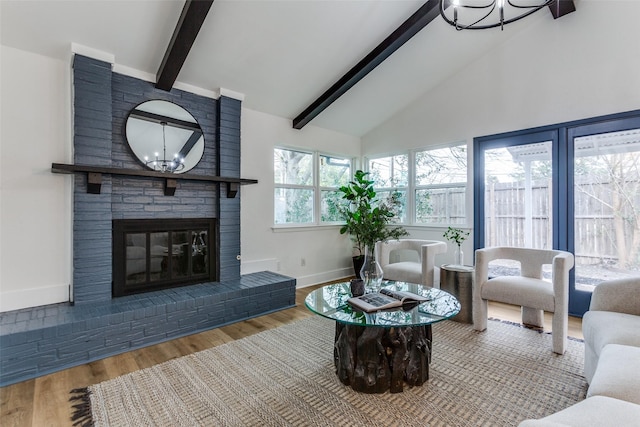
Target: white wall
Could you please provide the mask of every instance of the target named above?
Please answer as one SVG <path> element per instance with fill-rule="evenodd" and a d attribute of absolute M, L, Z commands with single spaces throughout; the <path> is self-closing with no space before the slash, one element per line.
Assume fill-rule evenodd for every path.
<path fill-rule="evenodd" d="M 259 180 L 258 184 L 241 186 L 241 229 L 242 273 L 264 270 L 276 271 L 297 278 L 299 287 L 343 277 L 353 274 L 351 243 L 347 237 L 339 234 L 339 227 L 314 227 L 279 229 L 273 229 L 274 208 L 273 161 L 273 149 L 277 146 L 315 150 L 321 149 L 326 153 L 357 157 L 360 153 L 360 138 L 354 137 L 309 125 L 300 130 L 293 129 L 290 120 L 244 108 L 242 112 L 242 130 L 241 177 Z M 301 258 L 305 258 L 305 266 L 301 265 Z"/>
<path fill-rule="evenodd" d="M 640 11 L 640 1 L 576 1 L 577 11 L 558 19 L 539 19 L 521 33 L 505 38 L 505 42 L 492 50 L 415 101 L 406 108 L 363 137 L 363 156 L 388 153 L 391 145 L 397 153 L 409 149 L 467 141 L 471 155 L 474 137 L 640 109 L 640 49 L 636 41 L 640 39 L 640 27 L 637 22 Z M 469 184 L 467 201 L 468 225 L 473 227 L 472 164 L 470 156 Z M 434 228 L 411 232 L 429 238 L 442 240 L 443 229 Z M 467 265 L 473 263 L 472 238 L 463 245 Z M 453 247 L 449 244 L 449 256 L 453 253 Z"/>
<path fill-rule="evenodd" d="M 273 147 L 277 145 L 314 149 L 354 156 L 388 153 L 391 145 L 395 151 L 459 141 L 472 141 L 473 137 L 640 108 L 640 51 L 636 43 L 640 35 L 636 21 L 640 13 L 640 1 L 576 1 L 578 11 L 559 20 L 541 19 L 522 33 L 506 39 L 504 43 L 430 91 L 379 127 L 361 139 L 308 125 L 301 131 L 292 129 L 289 120 L 245 109 L 242 116 L 242 177 L 259 179 L 259 184 L 242 186 L 242 273 L 268 269 L 296 277 L 300 286 L 351 275 L 351 245 L 347 237 L 339 235 L 337 227 L 307 228 L 296 231 L 273 230 Z M 71 274 L 71 177 L 50 173 L 51 162 L 70 162 L 72 149 L 70 63 L 6 47 L 0 47 L 0 311 L 66 301 Z M 442 228 L 410 229 L 412 237 L 442 240 Z M 466 262 L 472 261 L 471 241 L 464 246 Z M 453 250 L 450 246 L 450 251 L 437 262 L 449 262 Z M 305 258 L 306 266 L 301 266 L 301 258 Z"/>
<path fill-rule="evenodd" d="M 69 63 L 1 45 L 0 56 L 1 100 L 0 123 L 0 311 L 4 311 L 68 301 L 72 270 L 72 175 L 51 174 L 51 162 L 68 163 L 72 161 L 71 67 Z M 350 240 L 339 234 L 338 227 L 309 228 L 273 231 L 273 148 L 277 145 L 313 149 L 321 147 L 325 152 L 358 157 L 360 152 L 360 139 L 308 125 L 303 131 L 293 130 L 289 120 L 249 110 L 242 109 L 242 177 L 259 179 L 259 184 L 242 187 L 242 273 L 271 269 L 297 278 L 300 286 L 352 275 Z M 305 258 L 305 266 L 301 266 L 301 258 Z"/>
<path fill-rule="evenodd" d="M 69 162 L 71 158 L 71 110 L 70 65 L 65 62 L 7 47 L 0 46 L 0 91 L 1 95 L 0 126 L 0 311 L 59 302 L 68 301 L 71 275 L 71 177 L 51 174 L 51 162 Z"/>
<path fill-rule="evenodd" d="M 414 148 L 466 140 L 470 143 L 474 137 L 637 109 L 640 105 L 640 51 L 636 41 L 640 39 L 640 28 L 636 22 L 640 12 L 640 1 L 576 1 L 578 11 L 558 19 L 539 19 L 522 32 L 512 37 L 505 37 L 505 42 L 422 96 L 402 111 L 363 137 L 363 155 L 388 152 L 389 142 L 393 141 L 396 148 Z"/>

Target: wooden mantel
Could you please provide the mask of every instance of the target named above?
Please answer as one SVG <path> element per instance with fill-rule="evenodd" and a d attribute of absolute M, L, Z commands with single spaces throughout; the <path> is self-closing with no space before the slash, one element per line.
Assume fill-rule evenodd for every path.
<path fill-rule="evenodd" d="M 201 181 L 226 183 L 227 187 L 227 198 L 235 198 L 240 185 L 255 184 L 259 182 L 254 179 L 249 179 L 191 174 L 170 174 L 156 171 L 146 170 L 137 170 L 97 166 L 68 164 L 56 163 L 52 163 L 52 172 L 65 174 L 80 173 L 87 173 L 87 193 L 100 194 L 101 190 L 102 174 L 152 178 L 161 178 L 165 180 L 165 187 L 164 194 L 168 196 L 174 195 L 177 185 L 177 181 Z"/>

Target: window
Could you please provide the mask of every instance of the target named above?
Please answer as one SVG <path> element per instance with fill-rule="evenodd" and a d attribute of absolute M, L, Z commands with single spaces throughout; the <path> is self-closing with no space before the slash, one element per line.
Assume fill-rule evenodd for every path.
<path fill-rule="evenodd" d="M 415 219 L 415 224 L 466 224 L 465 202 L 466 196 L 467 168 L 467 153 L 466 144 L 449 147 L 415 152 L 415 185 L 414 189 Z"/>
<path fill-rule="evenodd" d="M 338 210 L 339 205 L 343 203 L 341 199 L 341 194 L 337 191 L 340 187 L 348 184 L 351 178 L 351 161 L 348 159 L 319 154 L 320 195 L 321 213 L 321 222 L 343 222 Z"/>
<path fill-rule="evenodd" d="M 640 110 L 494 135 L 474 138 L 474 210 L 475 217 L 474 244 L 476 248 L 504 244 L 538 248 L 551 248 L 568 251 L 574 254 L 574 267 L 570 275 L 569 296 L 569 314 L 581 315 L 588 310 L 592 292 L 598 283 L 611 278 L 638 277 L 640 265 L 640 235 L 637 224 L 640 218 L 640 142 Z"/>
<path fill-rule="evenodd" d="M 303 224 L 313 222 L 313 202 L 314 196 L 313 157 L 312 153 L 280 149 L 274 149 L 274 172 L 275 194 L 274 199 L 275 213 L 275 224 L 290 224 L 294 223 Z"/>
<path fill-rule="evenodd" d="M 406 154 L 370 159 L 368 163 L 370 176 L 375 182 L 375 186 L 379 199 L 383 199 L 395 191 L 399 193 L 402 206 L 398 223 L 421 225 L 463 225 L 467 223 L 466 216 L 467 152 L 466 143 L 453 146 L 434 149 L 426 149 Z"/>
<path fill-rule="evenodd" d="M 402 206 L 398 215 L 399 223 L 407 223 L 407 195 L 409 179 L 409 157 L 405 154 L 386 157 L 378 158 L 369 160 L 369 166 L 370 178 L 375 181 L 374 185 L 379 200 L 382 200 L 390 196 L 392 192 L 397 192 Z"/>
<path fill-rule="evenodd" d="M 308 152 L 279 148 L 275 148 L 274 153 L 274 224 L 279 225 L 311 225 L 323 223 L 335 223 L 341 221 L 337 207 L 343 202 L 338 191 L 339 187 L 348 183 L 351 178 L 351 159 L 313 152 Z"/>

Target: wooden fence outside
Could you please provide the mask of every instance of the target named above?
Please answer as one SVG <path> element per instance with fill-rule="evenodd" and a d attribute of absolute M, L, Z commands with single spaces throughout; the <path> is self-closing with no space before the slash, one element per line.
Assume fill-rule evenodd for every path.
<path fill-rule="evenodd" d="M 552 247 L 552 231 L 550 214 L 552 209 L 550 182 L 546 181 L 533 182 L 531 196 L 530 243 L 525 242 L 527 224 L 525 211 L 525 189 L 522 183 L 492 183 L 487 186 L 485 205 L 486 246 L 527 246 L 537 248 Z M 615 265 L 619 259 L 612 199 L 614 195 L 613 186 L 609 183 L 576 182 L 574 210 L 575 257 L 577 265 Z M 624 236 L 633 236 L 633 221 L 624 221 Z M 628 204 L 625 211 L 617 213 L 627 218 L 634 216 L 631 208 Z M 632 239 L 628 238 L 627 245 L 631 244 Z"/>

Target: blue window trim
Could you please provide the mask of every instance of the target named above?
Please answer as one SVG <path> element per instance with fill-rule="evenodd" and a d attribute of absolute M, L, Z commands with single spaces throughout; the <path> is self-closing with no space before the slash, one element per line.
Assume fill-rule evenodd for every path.
<path fill-rule="evenodd" d="M 484 152 L 488 149 L 552 140 L 552 145 L 553 225 L 553 248 L 575 253 L 573 220 L 574 212 L 574 138 L 578 137 L 640 128 L 640 109 L 624 112 L 510 132 L 473 138 L 473 158 L 474 172 L 473 176 L 474 210 L 474 250 L 484 247 L 484 232 L 485 228 L 484 215 Z M 592 293 L 575 290 L 574 268 L 570 274 L 570 293 L 569 314 L 581 316 L 588 307 Z"/>

